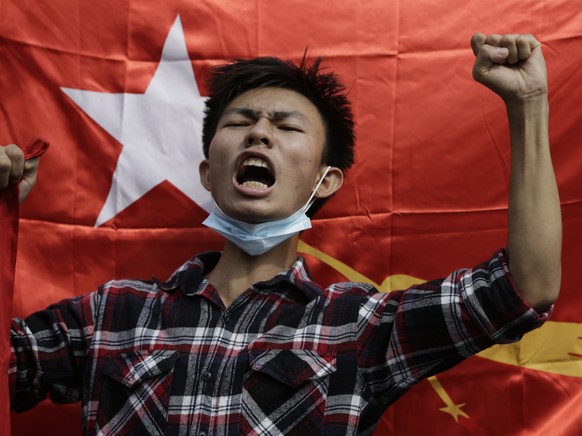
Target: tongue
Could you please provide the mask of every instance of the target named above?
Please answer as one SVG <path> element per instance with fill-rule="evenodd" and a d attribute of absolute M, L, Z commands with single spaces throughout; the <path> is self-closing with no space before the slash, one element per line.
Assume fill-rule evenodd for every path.
<path fill-rule="evenodd" d="M 274 183 L 274 179 L 266 168 L 249 165 L 244 168 L 242 172 L 237 178 L 237 179 L 241 186 L 256 189 L 260 189 L 264 190 Z"/>

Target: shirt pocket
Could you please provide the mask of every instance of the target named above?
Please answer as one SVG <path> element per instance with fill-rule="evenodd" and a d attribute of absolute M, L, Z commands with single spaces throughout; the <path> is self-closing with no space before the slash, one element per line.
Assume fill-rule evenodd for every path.
<path fill-rule="evenodd" d="M 336 357 L 334 353 L 320 353 L 309 350 L 287 350 L 249 351 L 250 371 L 243 385 L 242 400 L 242 419 L 241 434 L 267 434 L 271 435 L 282 434 L 288 435 L 301 433 L 308 434 L 320 434 L 322 430 L 330 375 L 336 371 Z"/>
<path fill-rule="evenodd" d="M 103 377 L 99 387 L 97 418 L 98 433 L 106 435 L 112 434 L 135 435 L 163 435 L 166 426 L 168 406 L 171 392 L 174 365 L 178 357 L 178 351 L 158 350 L 153 351 L 139 350 L 130 352 L 106 356 L 103 367 Z"/>

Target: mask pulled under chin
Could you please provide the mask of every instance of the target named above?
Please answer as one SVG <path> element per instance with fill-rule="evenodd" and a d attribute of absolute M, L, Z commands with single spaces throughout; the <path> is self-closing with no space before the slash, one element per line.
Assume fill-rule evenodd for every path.
<path fill-rule="evenodd" d="M 202 224 L 212 229 L 236 245 L 250 255 L 255 256 L 263 254 L 301 231 L 311 228 L 311 220 L 307 217 L 306 212 L 311 206 L 315 200 L 315 194 L 331 167 L 328 166 L 312 192 L 306 204 L 296 212 L 287 218 L 261 223 L 247 223 L 236 219 L 229 216 L 220 209 L 217 203 L 213 199 L 214 207 L 213 211 Z"/>
<path fill-rule="evenodd" d="M 255 256 L 263 254 L 299 232 L 311 228 L 311 221 L 305 214 L 304 208 L 302 208 L 289 217 L 282 219 L 261 223 L 247 223 L 233 218 L 224 213 L 215 202 L 213 211 L 209 216 L 202 224 L 212 229 L 236 245 L 250 255 Z"/>

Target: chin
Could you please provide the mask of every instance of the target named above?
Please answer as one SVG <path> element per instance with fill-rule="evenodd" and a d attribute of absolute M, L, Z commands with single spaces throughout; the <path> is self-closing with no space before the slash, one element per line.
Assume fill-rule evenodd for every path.
<path fill-rule="evenodd" d="M 256 208 L 230 208 L 226 210 L 223 210 L 226 214 L 240 221 L 254 224 L 268 221 L 272 220 L 271 215 L 265 211 L 260 210 L 256 210 Z"/>
<path fill-rule="evenodd" d="M 297 206 L 296 210 L 285 210 L 288 208 L 278 207 L 272 204 L 265 204 L 265 202 L 259 202 L 255 200 L 253 201 L 237 201 L 223 207 L 219 205 L 226 214 L 240 221 L 254 224 L 286 218 L 296 212 L 301 206 Z"/>
<path fill-rule="evenodd" d="M 239 211 L 234 215 L 230 215 L 241 221 L 254 224 L 272 221 L 278 220 L 284 218 L 286 218 L 292 214 L 283 215 L 279 212 L 277 213 L 265 211 L 249 211 L 243 212 Z"/>

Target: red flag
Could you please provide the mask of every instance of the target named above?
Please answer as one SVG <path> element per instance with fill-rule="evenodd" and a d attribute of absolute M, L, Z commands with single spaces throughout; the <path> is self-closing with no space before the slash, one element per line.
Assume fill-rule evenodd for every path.
<path fill-rule="evenodd" d="M 562 294 L 550 323 L 517 348 L 496 348 L 414 388 L 386 413 L 377 434 L 543 434 L 576 434 L 582 432 L 582 417 L 575 407 L 581 391 L 581 302 L 576 297 L 577 249 L 582 242 L 581 148 L 576 146 L 582 127 L 577 121 L 582 90 L 578 58 L 581 16 L 574 3 L 563 0 L 527 4 L 513 0 L 497 4 L 450 1 L 420 2 L 388 1 L 350 2 L 297 0 L 288 2 L 191 2 L 176 0 L 156 4 L 139 0 L 124 2 L 62 2 L 5 0 L 2 4 L 1 94 L 4 118 L 0 119 L 0 142 L 21 142 L 34 131 L 48 137 L 54 148 L 42 162 L 38 185 L 23 205 L 14 302 L 14 314 L 20 317 L 62 298 L 90 291 L 110 278 L 165 276 L 189 257 L 201 251 L 220 248 L 220 239 L 199 225 L 205 216 L 205 201 L 187 181 L 198 179 L 194 151 L 201 146 L 195 121 L 210 66 L 231 58 L 270 55 L 299 60 L 307 47 L 341 76 L 350 89 L 357 121 L 357 162 L 341 191 L 321 210 L 312 230 L 304 234 L 301 250 L 308 253 L 311 270 L 321 284 L 347 278 L 372 281 L 383 288 L 446 275 L 449 271 L 477 263 L 505 244 L 509 154 L 507 125 L 501 100 L 471 80 L 472 55 L 468 41 L 473 32 L 532 32 L 543 44 L 549 71 L 552 151 L 563 205 L 564 237 Z M 44 434 L 80 434 L 79 405 L 56 409 L 47 401 L 33 411 L 13 417 L 13 435 L 37 434 L 41 422 Z M 171 87 L 168 110 L 182 109 L 182 117 L 160 110 L 165 86 Z M 163 69 L 164 60 L 179 59 L 180 74 Z M 147 138 L 155 138 L 161 149 L 151 148 Z"/>

